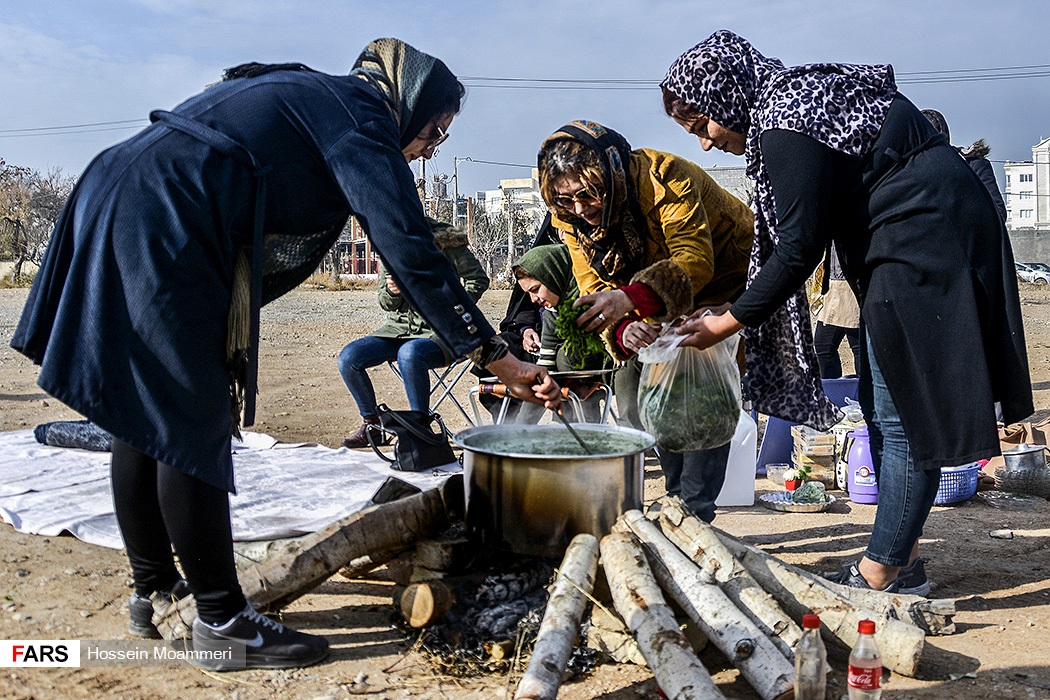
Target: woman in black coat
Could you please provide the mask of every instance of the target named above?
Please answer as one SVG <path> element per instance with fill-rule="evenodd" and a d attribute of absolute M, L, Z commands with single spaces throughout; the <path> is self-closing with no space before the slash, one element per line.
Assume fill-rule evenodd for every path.
<path fill-rule="evenodd" d="M 867 551 L 858 564 L 849 565 L 835 579 L 852 585 L 922 593 L 929 588 L 918 554 L 918 540 L 938 489 L 940 467 L 960 465 L 999 453 L 993 403 L 1000 400 L 1007 423 L 1032 413 L 1032 397 L 1011 249 L 991 201 L 975 174 L 911 102 L 897 92 L 891 66 L 817 64 L 787 68 L 779 60 L 767 58 L 739 36 L 723 29 L 676 59 L 663 82 L 665 110 L 707 150 L 714 148 L 746 157 L 748 174 L 756 180 L 756 233 L 749 287 L 725 314 L 692 319 L 682 327 L 689 344 L 703 348 L 744 328 L 751 389 L 757 410 L 825 430 L 839 418 L 819 387 L 803 285 L 833 242 L 860 303 L 867 367 L 862 368 L 860 396 L 869 427 L 881 495 Z"/>
<path fill-rule="evenodd" d="M 234 488 L 230 446 L 243 410 L 245 426 L 253 423 L 260 306 L 292 289 L 315 269 L 352 214 L 361 223 L 406 299 L 423 314 L 455 355 L 468 355 L 500 377 L 518 396 L 555 401 L 559 389 L 541 369 L 508 356 L 433 238 L 424 216 L 408 161 L 432 157 L 459 108 L 464 87 L 441 61 L 394 39 L 380 39 L 366 47 L 349 75 L 326 75 L 297 64 L 270 66 L 250 64 L 229 71 L 226 79 L 168 112 L 153 112 L 151 127 L 98 155 L 83 173 L 62 214 L 11 344 L 41 366 L 39 386 L 114 435 L 112 478 L 116 513 L 134 575 L 135 593 L 130 600 L 131 632 L 154 637 L 153 606 L 192 591 L 198 614 L 192 630 L 195 649 L 218 649 L 238 644 L 245 650 L 243 666 L 280 667 L 314 664 L 328 653 L 325 639 L 297 633 L 257 614 L 245 601 L 234 569 L 228 495 Z M 209 666 L 225 671 L 241 662 L 216 660 Z M 171 555 L 173 545 L 187 580 L 182 582 Z"/>

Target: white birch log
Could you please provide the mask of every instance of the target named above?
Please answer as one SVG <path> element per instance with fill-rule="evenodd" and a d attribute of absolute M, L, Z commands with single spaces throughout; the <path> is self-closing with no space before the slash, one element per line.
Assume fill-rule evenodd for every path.
<path fill-rule="evenodd" d="M 602 562 L 616 609 L 632 631 L 659 687 L 670 700 L 708 700 L 724 697 L 692 650 L 691 646 L 679 628 L 672 612 L 664 599 L 648 565 L 643 550 L 631 533 L 614 533 L 603 537 L 600 546 Z"/>
<path fill-rule="evenodd" d="M 370 507 L 346 517 L 315 533 L 285 541 L 273 549 L 265 560 L 241 568 L 238 573 L 242 589 L 249 602 L 259 610 L 274 610 L 284 606 L 312 590 L 345 565 L 364 556 L 406 546 L 419 538 L 448 527 L 446 510 L 439 490 L 432 489 L 395 501 Z M 154 622 L 166 640 L 186 638 L 196 615 L 196 606 L 192 596 L 188 596 L 163 612 L 154 615 Z"/>
<path fill-rule="evenodd" d="M 655 524 L 646 519 L 640 511 L 632 510 L 621 516 L 643 545 L 653 572 L 660 585 L 682 608 L 690 619 L 702 629 L 709 639 L 738 669 L 763 700 L 771 700 L 793 696 L 794 666 L 775 645 L 728 597 L 699 567 L 663 535 Z"/>
<path fill-rule="evenodd" d="M 552 700 L 556 698 L 572 652 L 577 642 L 582 617 L 588 602 L 587 595 L 593 592 L 599 553 L 599 543 L 592 534 L 579 534 L 573 538 L 564 556 L 540 625 L 529 663 L 514 696 L 515 700 Z"/>
<path fill-rule="evenodd" d="M 801 627 L 781 608 L 779 603 L 766 591 L 713 533 L 713 529 L 694 515 L 679 497 L 669 496 L 661 499 L 659 516 L 661 529 L 664 535 L 704 570 L 709 570 L 728 597 L 766 634 L 789 661 L 794 662 L 794 651 L 802 635 Z"/>
<path fill-rule="evenodd" d="M 745 567 L 752 577 L 792 615 L 799 619 L 808 611 L 820 615 L 822 634 L 828 641 L 848 649 L 853 647 L 858 637 L 857 625 L 860 620 L 871 619 L 876 623 L 876 638 L 882 657 L 883 665 L 898 673 L 911 677 L 915 676 L 924 645 L 925 635 L 918 627 L 891 617 L 882 612 L 859 606 L 816 581 L 812 575 L 803 576 L 791 571 L 789 566 L 755 548 L 738 550 L 741 557 L 733 559 L 737 566 Z M 718 539 L 717 529 L 689 514 L 680 524 L 693 533 L 695 538 L 711 550 L 718 549 L 710 544 L 712 539 L 728 552 L 728 548 Z M 684 548 L 676 538 L 682 535 L 683 527 L 673 528 L 669 524 L 664 533 L 687 553 L 696 549 L 695 543 L 686 542 Z"/>
<path fill-rule="evenodd" d="M 834 583 L 797 567 L 781 562 L 779 563 L 789 571 L 823 586 L 861 607 L 877 611 L 889 617 L 912 623 L 930 635 L 949 635 L 955 632 L 953 617 L 957 612 L 955 599 L 929 599 L 918 596 L 849 587 Z M 766 567 L 759 563 L 771 555 L 734 537 L 716 529 L 717 536 L 744 565 L 758 578 Z"/>

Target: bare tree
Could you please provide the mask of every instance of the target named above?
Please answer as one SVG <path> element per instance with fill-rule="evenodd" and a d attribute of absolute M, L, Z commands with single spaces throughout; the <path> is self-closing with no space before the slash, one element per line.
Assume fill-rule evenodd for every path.
<path fill-rule="evenodd" d="M 17 282 L 23 277 L 23 269 L 27 263 L 39 265 L 51 236 L 52 231 L 72 190 L 74 178 L 63 175 L 61 169 L 53 168 L 44 175 L 25 167 L 13 166 L 0 159 L 0 258 L 14 261 L 13 279 Z"/>

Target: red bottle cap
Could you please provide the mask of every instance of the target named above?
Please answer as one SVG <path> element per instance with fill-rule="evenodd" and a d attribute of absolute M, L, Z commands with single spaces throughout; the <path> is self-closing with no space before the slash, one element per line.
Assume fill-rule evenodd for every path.
<path fill-rule="evenodd" d="M 865 619 L 858 622 L 858 632 L 861 634 L 875 634 L 875 621 Z"/>
<path fill-rule="evenodd" d="M 819 629 L 821 624 L 819 616 L 815 614 L 804 614 L 802 618 L 802 627 L 805 629 Z"/>

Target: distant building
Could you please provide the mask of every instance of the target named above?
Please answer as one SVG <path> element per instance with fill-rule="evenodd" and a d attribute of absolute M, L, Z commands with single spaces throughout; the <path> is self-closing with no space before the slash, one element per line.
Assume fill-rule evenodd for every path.
<path fill-rule="evenodd" d="M 489 215 L 495 215 L 505 211 L 508 199 L 516 211 L 526 211 L 535 218 L 542 219 L 546 212 L 546 206 L 541 195 L 538 181 L 539 173 L 537 168 L 532 168 L 531 177 L 523 178 L 501 179 L 497 189 L 477 192 L 477 201 Z"/>
<path fill-rule="evenodd" d="M 1050 138 L 1046 138 L 1032 148 L 1032 161 L 1013 162 L 1009 161 L 1004 165 L 1006 184 L 1004 197 L 1007 208 L 1007 228 L 1012 231 L 1021 229 L 1050 230 Z"/>
<path fill-rule="evenodd" d="M 722 167 L 711 165 L 713 166 L 701 166 L 715 181 L 719 186 L 728 191 L 744 203 L 750 206 L 754 197 L 754 182 L 745 175 L 745 166 L 732 166 Z"/>

